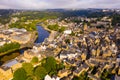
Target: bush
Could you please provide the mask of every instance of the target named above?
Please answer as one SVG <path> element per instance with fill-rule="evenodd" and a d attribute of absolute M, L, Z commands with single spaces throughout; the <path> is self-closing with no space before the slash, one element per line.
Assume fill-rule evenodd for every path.
<path fill-rule="evenodd" d="M 14 72 L 14 76 L 13 80 L 43 80 L 46 75 L 49 74 L 50 76 L 55 75 L 56 75 L 58 71 L 64 68 L 64 67 L 63 63 L 57 64 L 57 63 L 54 57 L 46 57 L 48 58 L 44 58 L 41 62 L 41 65 L 37 66 L 36 65 L 35 69 L 31 63 L 24 63 L 22 64 L 22 68 L 21 68 Z M 19 79 L 17 78 L 22 77 Z"/>
<path fill-rule="evenodd" d="M 50 76 L 55 75 L 57 74 L 57 70 L 58 71 L 64 68 L 64 67 L 63 63 L 61 63 L 57 64 L 57 62 L 54 57 L 47 57 L 47 58 L 42 60 L 41 62 L 41 66 L 43 66 L 46 70 L 47 72 Z"/>
<path fill-rule="evenodd" d="M 66 39 L 65 42 L 66 44 L 70 44 L 70 39 Z"/>
<path fill-rule="evenodd" d="M 27 73 L 29 75 L 33 74 L 33 70 L 34 68 L 32 64 L 30 63 L 23 63 L 22 66 L 23 68 Z"/>
<path fill-rule="evenodd" d="M 22 68 L 17 69 L 14 73 L 13 78 L 12 80 L 26 80 L 27 79 L 27 75 L 24 69 Z"/>
<path fill-rule="evenodd" d="M 20 44 L 18 43 L 10 43 L 8 44 L 4 44 L 4 46 L 0 47 L 0 53 L 3 53 L 9 51 L 9 50 L 18 49 L 20 48 Z"/>
<path fill-rule="evenodd" d="M 120 23 L 120 15 L 119 14 L 115 14 L 111 17 L 113 18 L 112 21 L 112 25 L 115 26 L 116 26 L 116 24 Z"/>
<path fill-rule="evenodd" d="M 47 74 L 46 69 L 43 67 L 39 66 L 35 68 L 35 72 L 34 73 L 37 78 L 39 79 L 37 80 L 41 80 L 44 79 L 44 78 Z"/>
<path fill-rule="evenodd" d="M 64 31 L 65 31 L 65 27 L 61 27 L 59 30 L 60 33 Z"/>
<path fill-rule="evenodd" d="M 17 28 L 24 28 L 29 31 L 33 31 L 37 30 L 36 26 L 36 22 L 31 22 L 33 23 L 26 24 L 23 22 L 18 21 L 18 22 L 10 24 L 9 26 L 12 28 L 16 27 Z"/>
<path fill-rule="evenodd" d="M 43 60 L 42 62 L 42 66 L 46 69 L 48 73 L 52 71 L 56 71 L 57 67 L 56 69 L 57 64 L 55 59 L 53 57 L 49 57 L 45 59 L 45 64 Z M 49 66 L 48 67 L 48 65 L 49 65 Z"/>
<path fill-rule="evenodd" d="M 52 30 L 57 31 L 59 30 L 59 26 L 57 25 L 50 25 L 49 24 L 48 29 Z"/>
<path fill-rule="evenodd" d="M 33 57 L 31 61 L 31 63 L 38 63 L 39 59 L 38 61 L 38 57 Z"/>
<path fill-rule="evenodd" d="M 75 36 L 75 33 L 72 31 L 71 35 L 70 33 L 71 36 Z"/>

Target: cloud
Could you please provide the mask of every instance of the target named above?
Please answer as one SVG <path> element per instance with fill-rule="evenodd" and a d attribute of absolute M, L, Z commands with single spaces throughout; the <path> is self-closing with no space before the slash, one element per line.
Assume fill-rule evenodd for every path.
<path fill-rule="evenodd" d="M 15 9 L 49 9 L 53 8 L 51 9 L 56 8 L 120 8 L 120 0 L 0 0 L 0 8 Z"/>

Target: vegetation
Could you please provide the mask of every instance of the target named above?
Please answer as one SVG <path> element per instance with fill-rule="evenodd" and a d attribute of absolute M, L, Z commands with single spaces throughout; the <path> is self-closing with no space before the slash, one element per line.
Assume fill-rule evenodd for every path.
<path fill-rule="evenodd" d="M 31 23 L 27 24 L 25 24 L 25 22 L 16 21 L 18 22 L 14 23 L 13 23 L 9 25 L 11 28 L 15 28 L 13 27 L 20 28 L 24 28 L 29 31 L 32 31 L 37 30 L 36 25 L 37 23 L 35 21 Z"/>
<path fill-rule="evenodd" d="M 20 48 L 20 44 L 18 43 L 10 43 L 8 44 L 4 44 L 4 46 L 1 46 L 0 49 L 0 56 L 4 55 L 12 51 L 13 50 L 19 49 Z"/>
<path fill-rule="evenodd" d="M 0 12 L 0 23 L 4 25 L 5 24 L 9 23 L 11 18 L 11 16 L 14 11 L 15 10 L 9 10 L 1 9 Z"/>
<path fill-rule="evenodd" d="M 33 57 L 31 61 L 31 63 L 38 63 L 39 59 L 38 61 L 38 57 Z"/>
<path fill-rule="evenodd" d="M 61 34 L 65 29 L 65 27 L 64 26 L 60 27 L 60 26 L 56 24 L 57 25 L 48 25 L 48 29 L 56 31 L 59 31 Z"/>
<path fill-rule="evenodd" d="M 30 63 L 23 63 L 22 66 L 24 70 L 25 70 L 28 75 L 32 75 L 33 73 L 33 69 L 34 69 L 32 64 Z"/>
<path fill-rule="evenodd" d="M 57 24 L 55 25 L 50 25 L 49 24 L 48 29 L 52 30 L 57 31 L 59 30 L 59 26 Z"/>
<path fill-rule="evenodd" d="M 62 14 L 62 18 L 71 17 L 85 16 L 89 18 L 99 18 L 110 15 L 114 14 L 114 12 L 104 12 L 101 10 L 93 9 L 91 10 L 69 10 L 68 12 L 68 10 L 61 12 L 63 11 L 57 11 L 60 12 Z M 78 22 L 76 19 L 75 22 Z"/>
<path fill-rule="evenodd" d="M 105 26 L 103 25 L 98 25 L 100 26 L 96 26 L 96 28 L 105 28 Z"/>
<path fill-rule="evenodd" d="M 111 77 L 112 75 L 110 71 L 108 71 L 105 69 L 101 75 L 100 79 L 101 77 L 101 80 L 111 80 Z"/>
<path fill-rule="evenodd" d="M 16 70 L 13 76 L 14 77 L 13 80 L 26 80 L 27 79 L 27 75 L 25 70 L 22 68 L 20 68 Z"/>
<path fill-rule="evenodd" d="M 65 42 L 66 44 L 70 44 L 70 39 L 66 39 Z"/>
<path fill-rule="evenodd" d="M 78 24 L 83 21 L 76 19 L 74 19 L 70 21 L 77 23 Z"/>
<path fill-rule="evenodd" d="M 1 24 L 5 24 L 9 23 L 11 18 L 8 16 L 4 16 L 0 17 L 0 22 Z"/>
<path fill-rule="evenodd" d="M 20 15 L 13 15 L 13 17 L 17 17 L 21 19 L 21 20 L 25 22 L 25 21 L 30 20 L 42 20 L 43 21 L 49 19 L 57 18 L 60 14 L 56 12 L 42 11 L 23 11 L 25 12 L 21 12 Z"/>
<path fill-rule="evenodd" d="M 59 31 L 61 34 L 64 30 L 65 32 L 65 27 L 64 26 L 60 28 Z"/>
<path fill-rule="evenodd" d="M 43 80 L 46 75 L 48 74 L 52 76 L 52 75 L 57 74 L 58 71 L 64 68 L 64 67 L 63 63 L 57 63 L 57 61 L 52 57 L 46 57 L 48 58 L 43 58 L 45 59 L 41 60 L 41 64 L 35 67 L 33 67 L 32 63 L 24 63 L 22 64 L 22 68 L 19 69 L 14 72 L 14 76 L 13 80 L 39 80 Z M 31 60 L 33 60 L 37 58 L 33 57 L 35 58 Z M 19 79 L 18 79 L 19 77 L 23 77 Z M 21 74 L 23 75 L 20 75 Z M 21 76 L 18 76 L 19 75 Z"/>
<path fill-rule="evenodd" d="M 51 19 L 56 18 L 57 18 L 58 14 L 57 12 L 51 12 L 41 11 L 43 12 L 39 11 L 23 11 L 25 12 L 20 12 L 20 13 L 18 16 L 17 14 L 12 16 L 13 17 L 17 17 L 19 20 L 15 23 L 10 24 L 9 26 L 12 27 L 20 28 L 24 28 L 29 31 L 33 31 L 36 30 L 36 25 L 41 22 L 45 21 L 45 20 L 53 18 Z"/>
<path fill-rule="evenodd" d="M 47 73 L 49 73 L 49 75 L 52 75 L 57 74 L 57 71 L 63 68 L 64 68 L 63 64 L 57 64 L 56 60 L 52 57 L 48 57 L 48 58 L 42 60 L 41 62 L 42 66 L 46 69 Z M 49 66 L 48 67 L 48 65 L 49 65 Z"/>
<path fill-rule="evenodd" d="M 7 61 L 15 58 L 21 54 L 19 53 L 15 52 L 17 53 L 12 53 L 2 56 L 2 58 L 0 58 L 0 62 L 4 62 L 3 63 Z"/>
<path fill-rule="evenodd" d="M 45 68 L 40 66 L 39 66 L 35 68 L 35 72 L 34 73 L 38 80 L 43 80 L 44 78 L 47 74 L 47 72 Z"/>
<path fill-rule="evenodd" d="M 112 25 L 114 26 L 118 24 L 119 23 L 120 25 L 120 14 L 115 14 L 114 16 L 113 14 Z"/>
<path fill-rule="evenodd" d="M 71 36 L 75 36 L 75 33 L 72 31 L 71 35 L 70 33 Z"/>

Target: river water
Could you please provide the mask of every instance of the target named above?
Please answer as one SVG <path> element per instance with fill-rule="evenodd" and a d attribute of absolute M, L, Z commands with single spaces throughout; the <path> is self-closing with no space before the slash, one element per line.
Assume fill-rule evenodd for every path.
<path fill-rule="evenodd" d="M 45 39 L 46 38 L 50 37 L 49 36 L 49 32 L 45 30 L 45 29 L 40 26 L 37 26 L 38 36 L 37 41 L 36 39 L 35 43 L 42 43 Z"/>
<path fill-rule="evenodd" d="M 37 28 L 38 33 L 38 37 L 36 41 L 34 42 L 37 44 L 42 43 L 45 39 L 49 37 L 49 32 L 42 27 L 40 26 L 36 26 Z M 19 54 L 23 54 L 25 50 L 26 50 L 28 49 L 23 49 L 19 51 L 21 53 Z"/>

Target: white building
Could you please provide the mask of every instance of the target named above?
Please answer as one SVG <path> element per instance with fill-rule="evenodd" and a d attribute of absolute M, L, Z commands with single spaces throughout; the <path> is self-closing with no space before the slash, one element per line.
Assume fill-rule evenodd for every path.
<path fill-rule="evenodd" d="M 58 78 L 52 78 L 48 75 L 46 75 L 44 79 L 45 80 L 60 80 L 60 78 L 56 77 Z"/>
<path fill-rule="evenodd" d="M 71 34 L 73 32 L 70 30 L 66 30 L 65 29 L 64 34 Z"/>

